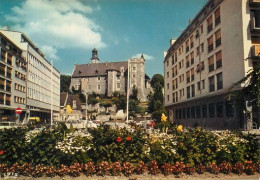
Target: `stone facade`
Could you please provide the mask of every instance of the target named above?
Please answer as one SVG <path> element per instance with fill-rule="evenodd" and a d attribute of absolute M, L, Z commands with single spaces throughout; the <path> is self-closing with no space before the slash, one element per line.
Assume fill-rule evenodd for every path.
<path fill-rule="evenodd" d="M 113 96 L 113 92 L 118 92 L 125 95 L 127 91 L 128 61 L 130 70 L 129 74 L 130 80 L 129 85 L 130 95 L 134 87 L 138 89 L 138 99 L 142 102 L 147 101 L 147 96 L 151 90 L 150 81 L 149 77 L 145 73 L 145 60 L 143 56 L 139 58 L 132 58 L 127 61 L 115 62 L 108 62 L 100 63 L 98 56 L 97 50 L 93 48 L 91 62 L 90 64 L 75 65 L 74 70 L 72 75 L 70 88 L 84 92 L 92 93 L 93 92 L 100 94 L 103 94 L 107 96 Z"/>

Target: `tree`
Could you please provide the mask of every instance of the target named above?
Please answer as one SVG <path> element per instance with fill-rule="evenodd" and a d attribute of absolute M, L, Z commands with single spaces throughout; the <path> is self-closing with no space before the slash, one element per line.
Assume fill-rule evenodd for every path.
<path fill-rule="evenodd" d="M 241 107 L 236 107 L 242 109 L 248 115 L 249 113 L 247 109 L 246 105 L 244 102 L 245 100 L 249 102 L 253 107 L 259 114 L 260 100 L 260 56 L 253 56 L 255 57 L 250 57 L 245 60 L 251 60 L 253 64 L 253 69 L 249 70 L 246 76 L 237 82 L 232 85 L 229 90 L 228 97 L 230 100 L 232 97 L 236 97 L 237 101 L 241 102 L 237 104 Z M 238 86 L 240 86 L 243 85 L 242 89 L 238 91 L 232 91 Z M 258 118 L 259 120 L 260 116 L 258 113 Z"/>
<path fill-rule="evenodd" d="M 131 99 L 138 100 L 138 90 L 135 85 L 132 90 L 132 93 L 130 97 Z"/>
<path fill-rule="evenodd" d="M 60 79 L 60 92 L 69 92 L 70 90 L 69 89 L 71 81 L 71 76 L 69 75 L 61 74 Z"/>
<path fill-rule="evenodd" d="M 153 76 L 151 80 L 151 85 L 154 89 L 156 85 L 156 84 L 160 84 L 162 88 L 163 86 L 164 88 L 164 77 L 160 74 L 157 74 L 153 75 Z"/>

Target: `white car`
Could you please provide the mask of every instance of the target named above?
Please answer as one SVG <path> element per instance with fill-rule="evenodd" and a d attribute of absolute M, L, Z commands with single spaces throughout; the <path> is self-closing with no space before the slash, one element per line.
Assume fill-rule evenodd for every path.
<path fill-rule="evenodd" d="M 0 122 L 0 129 L 4 129 L 7 128 L 5 129 L 13 128 L 17 128 L 18 127 L 15 122 Z"/>
<path fill-rule="evenodd" d="M 65 123 L 67 127 L 67 128 L 71 128 L 71 126 L 76 129 L 82 129 L 86 128 L 86 125 L 84 121 L 78 120 L 69 120 Z"/>

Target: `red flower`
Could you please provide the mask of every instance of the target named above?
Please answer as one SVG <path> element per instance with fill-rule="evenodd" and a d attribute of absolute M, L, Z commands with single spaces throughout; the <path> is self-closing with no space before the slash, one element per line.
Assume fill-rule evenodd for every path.
<path fill-rule="evenodd" d="M 2 150 L 0 150 L 0 155 L 3 155 L 4 153 L 4 151 Z"/>
<path fill-rule="evenodd" d="M 117 142 L 121 142 L 121 137 L 117 137 L 117 141 L 116 139 Z"/>
<path fill-rule="evenodd" d="M 127 136 L 129 137 L 126 137 L 126 140 L 129 141 L 131 140 L 131 137 Z"/>

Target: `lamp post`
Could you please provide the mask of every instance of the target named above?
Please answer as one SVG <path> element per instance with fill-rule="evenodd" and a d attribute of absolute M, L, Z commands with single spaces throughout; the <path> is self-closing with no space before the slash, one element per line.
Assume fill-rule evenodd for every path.
<path fill-rule="evenodd" d="M 85 117 L 86 115 L 86 120 L 88 120 L 88 112 L 87 114 L 88 108 L 88 94 L 87 90 L 84 91 L 86 100 L 86 105 L 84 106 L 86 106 L 85 110 L 86 108 Z"/>

